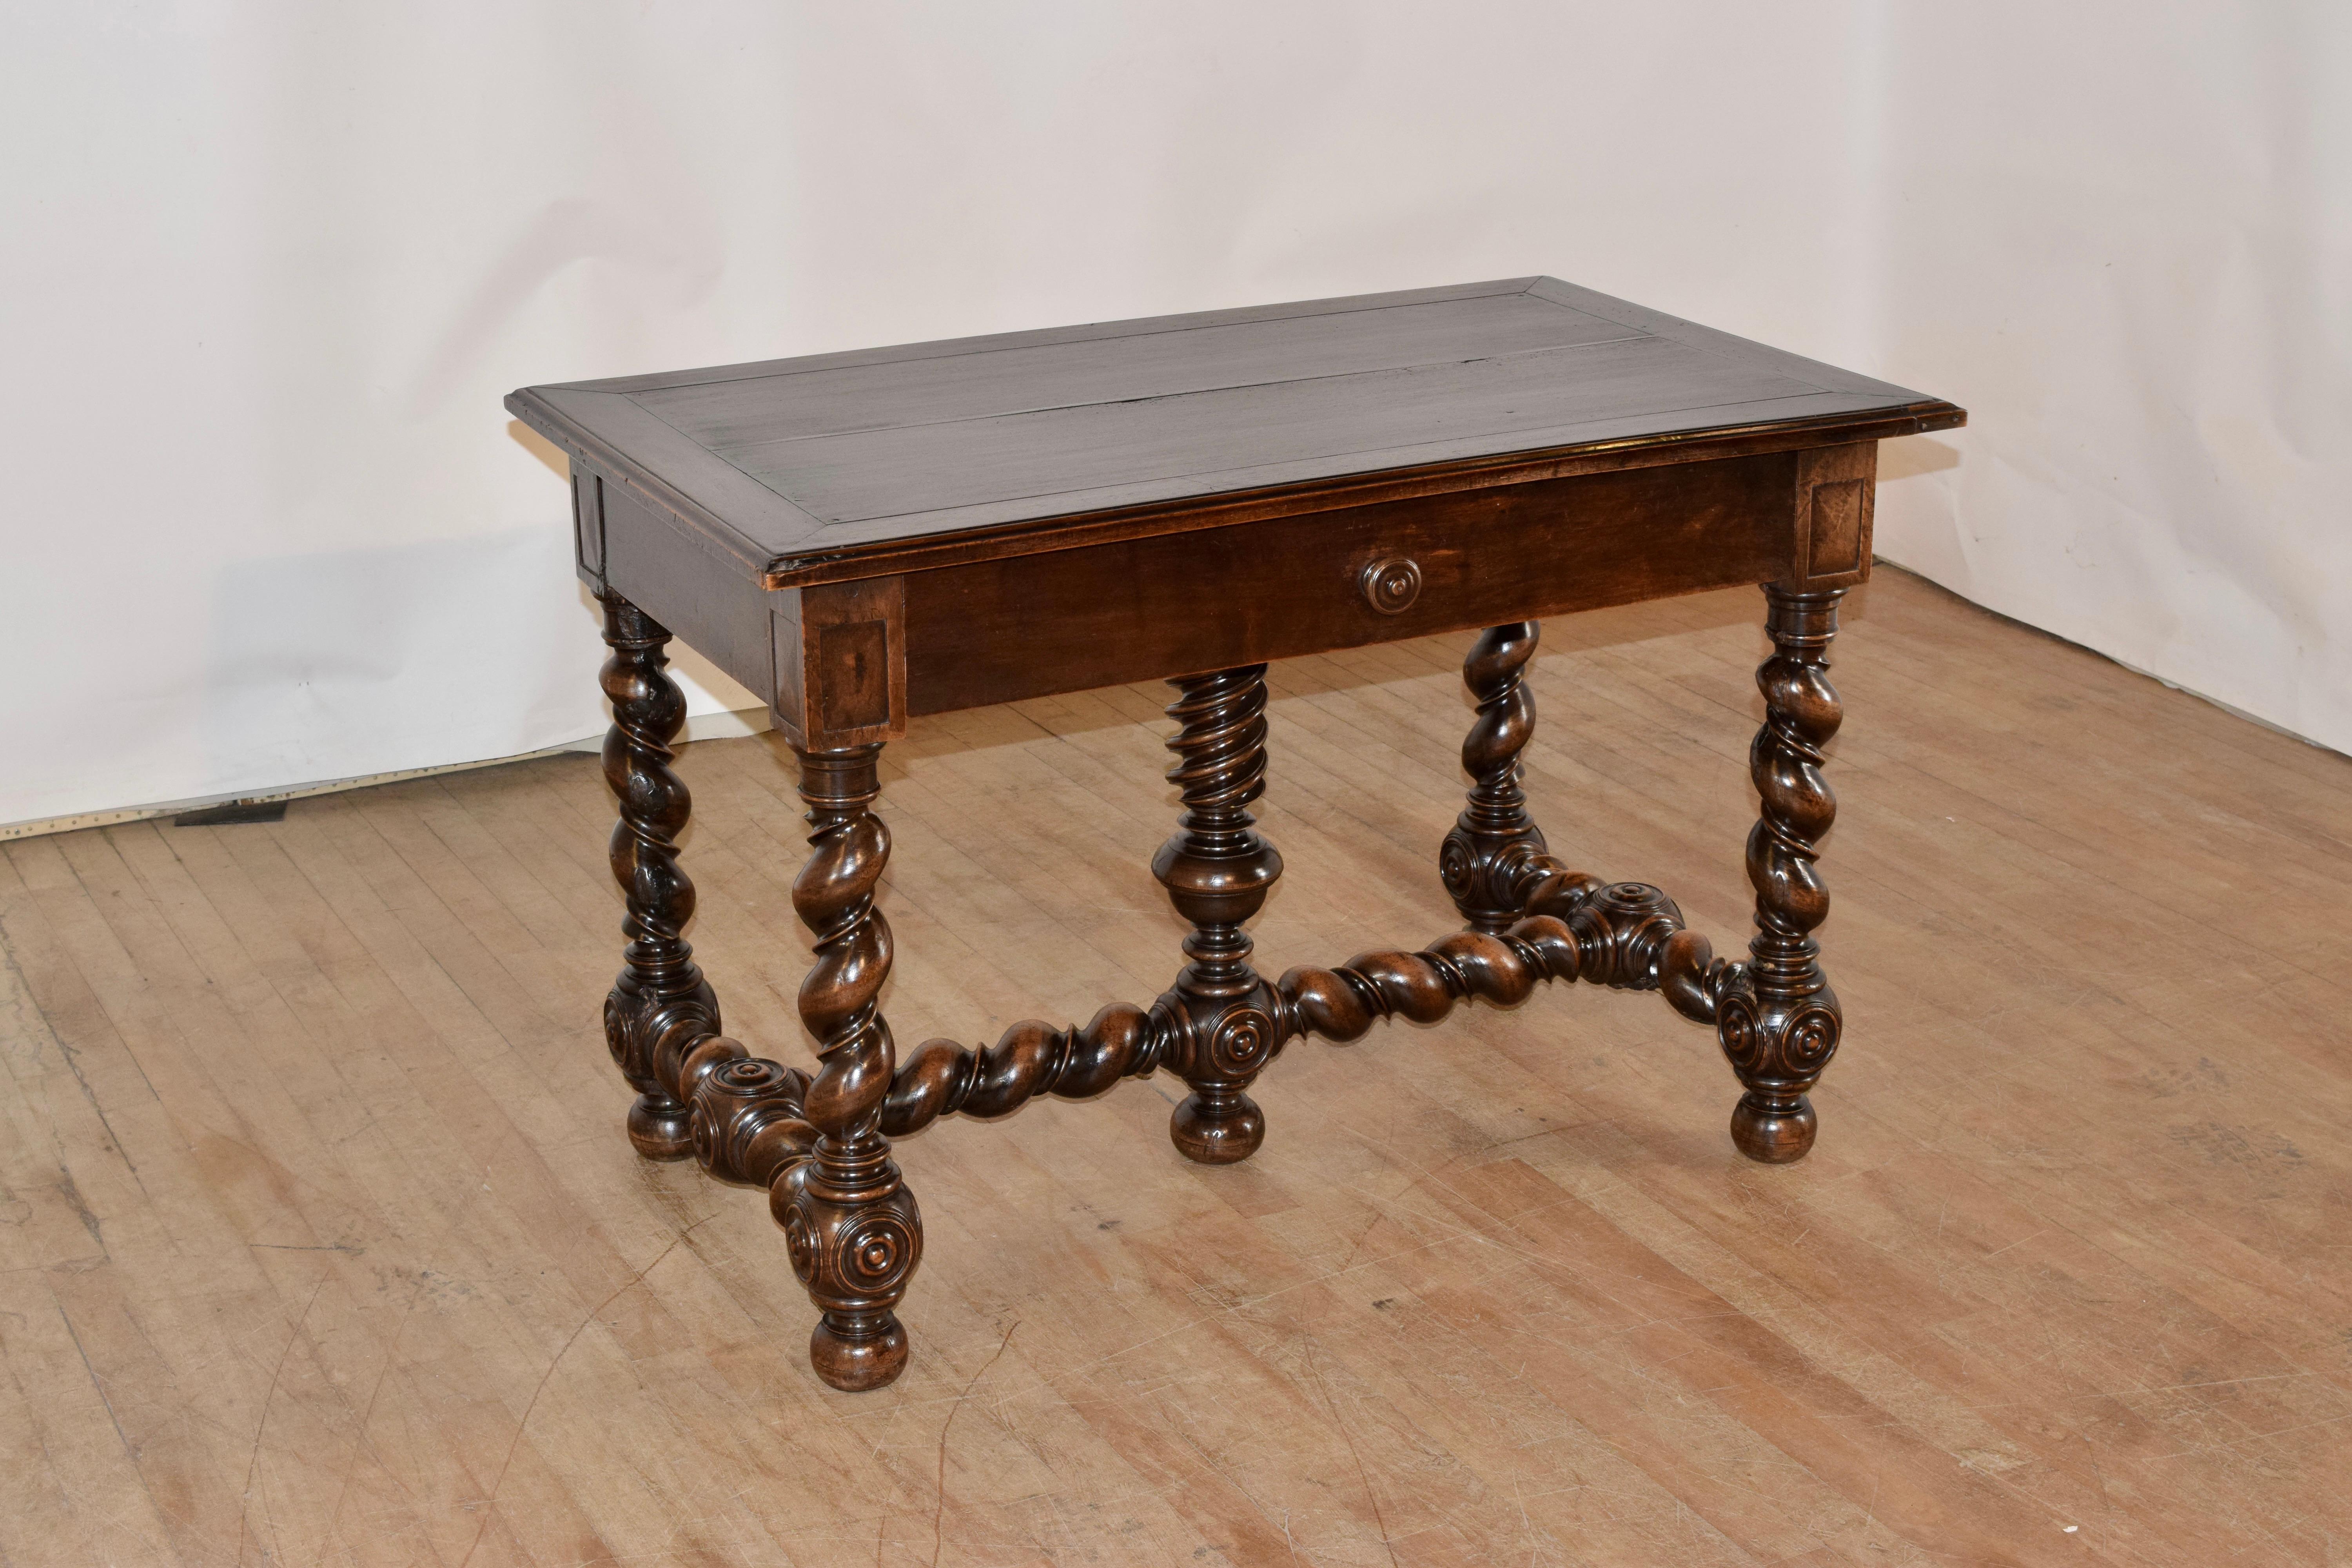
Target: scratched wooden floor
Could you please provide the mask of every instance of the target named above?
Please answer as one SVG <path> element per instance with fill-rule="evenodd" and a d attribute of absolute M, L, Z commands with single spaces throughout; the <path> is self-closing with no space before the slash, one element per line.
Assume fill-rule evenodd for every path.
<path fill-rule="evenodd" d="M 2352 1552 L 2352 765 L 1886 573 L 1848 615 L 1827 952 L 1850 1022 L 1809 1163 L 1769 1171 L 1737 1159 L 1724 1131 L 1735 1089 L 1708 1037 L 1651 997 L 1580 989 L 1342 1047 L 1295 1046 L 1260 1085 L 1271 1134 L 1251 1166 L 1204 1172 L 1166 1146 L 1164 1079 L 987 1124 L 950 1121 L 901 1146 L 929 1240 L 907 1310 L 916 1357 L 899 1385 L 851 1397 L 818 1386 L 803 1360 L 811 1316 L 759 1195 L 632 1156 L 596 1019 L 619 943 L 601 848 L 611 809 L 592 758 L 570 757 L 298 803 L 282 825 L 180 829 L 149 824 L 7 844 L 0 862 L 5 1188 L 0 1202 L 0 1560 L 9 1563 L 2341 1563 Z M 1177 926 L 1143 865 L 1171 823 L 1155 690 L 1121 689 L 919 722 L 885 773 L 897 850 L 884 901 L 902 954 L 888 1002 L 901 1044 L 1151 996 L 1172 973 Z M 1556 851 L 1601 872 L 1659 881 L 1721 945 L 1741 931 L 1757 595 L 1740 592 L 1554 622 L 1533 675 L 1544 713 L 1529 786 Z M 1458 637 L 1277 667 L 1266 825 L 1289 868 L 1257 931 L 1266 968 L 1439 935 L 1451 922 L 1431 861 L 1456 803 Z M 698 947 L 738 1036 L 801 1060 L 790 1001 L 805 953 L 785 896 L 800 851 L 787 776 L 754 738 L 692 747 Z"/>

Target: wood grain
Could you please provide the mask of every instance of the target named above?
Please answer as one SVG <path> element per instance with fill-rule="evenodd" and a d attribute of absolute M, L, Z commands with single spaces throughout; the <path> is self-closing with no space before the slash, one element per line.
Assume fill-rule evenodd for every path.
<path fill-rule="evenodd" d="M 634 401 L 719 453 L 871 429 L 899 428 L 1430 365 L 1643 336 L 1633 329 L 1519 292 L 1296 315 L 1273 321 L 1161 323 L 1100 337 L 1013 346 L 971 345 L 957 352 L 857 365 L 802 368 L 784 361 L 764 377 L 731 375 L 634 393 Z M 760 381 L 756 400 L 745 396 L 753 379 Z"/>
<path fill-rule="evenodd" d="M 278 825 L 132 826 L 8 843 L 0 862 L 0 1551 L 12 1564 L 298 1563 L 2326 1563 L 2352 1530 L 2352 1269 L 2345 1258 L 2352 1049 L 2336 980 L 2352 956 L 2352 765 L 1882 571 L 1843 606 L 1831 935 L 1850 1039 L 1822 1089 L 1822 1141 L 1801 1165 L 1753 1166 L 1727 1146 L 1715 1043 L 1647 998 L 1585 985 L 1339 1047 L 1299 1042 L 1251 1090 L 1279 1131 L 1247 1164 L 1209 1170 L 1168 1150 L 1165 1078 L 991 1123 L 952 1118 L 897 1146 L 928 1223 L 921 1285 L 905 1310 L 924 1348 L 898 1384 L 856 1397 L 824 1391 L 800 1355 L 809 1309 L 757 1201 L 628 1150 L 596 1016 L 623 909 L 604 861 L 611 798 L 585 756 L 296 802 Z M 1170 827 L 1162 688 L 1110 688 L 915 721 L 885 755 L 893 1023 L 902 1038 L 976 1038 L 1156 989 L 1186 928 L 1141 865 Z M 1549 620 L 1527 674 L 1543 710 L 1522 782 L 1556 855 L 1654 875 L 1706 930 L 1742 931 L 1752 895 L 1738 864 L 1764 640 L 1747 589 Z M 1445 928 L 1455 918 L 1428 859 L 1462 805 L 1462 634 L 1275 664 L 1263 826 L 1289 868 L 1250 930 L 1268 970 Z M 790 893 L 807 850 L 791 767 L 749 739 L 686 747 L 697 951 L 742 1039 L 806 1068 L 793 998 L 809 960 Z"/>
<path fill-rule="evenodd" d="M 1094 402 L 970 419 L 885 426 L 827 437 L 738 443 L 718 454 L 832 525 L 888 521 L 890 538 L 936 523 L 979 525 L 1277 482 L 1293 467 L 1351 473 L 1444 458 L 1466 442 L 1489 451 L 1571 444 L 1578 426 L 1817 396 L 1819 389 L 1774 373 L 1725 365 L 1711 355 L 1654 337 L 1627 337 L 1597 343 L 1138 399 Z"/>
<path fill-rule="evenodd" d="M 772 642 L 768 680 L 753 686 L 769 693 L 776 725 L 789 742 L 816 749 L 835 748 L 895 738 L 906 732 L 908 637 L 903 583 L 894 576 L 779 592 L 768 596 Z"/>

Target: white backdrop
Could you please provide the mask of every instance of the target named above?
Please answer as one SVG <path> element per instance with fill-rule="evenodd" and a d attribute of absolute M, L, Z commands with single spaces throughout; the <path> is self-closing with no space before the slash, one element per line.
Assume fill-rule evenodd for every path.
<path fill-rule="evenodd" d="M 601 731 L 595 622 L 569 573 L 565 489 L 498 405 L 515 384 L 1090 320 L 1547 271 L 1965 403 L 1973 426 L 1889 448 L 1880 549 L 1977 599 L 2327 743 L 2352 751 L 2352 6 L 2313 5 L 1338 4 L 1164 0 L 845 5 L 537 0 L 111 3 L 13 8 L 0 68 L 1 599 L 16 669 L 1 699 L 0 824 L 527 752 Z M 713 676 L 697 712 L 747 700 Z"/>

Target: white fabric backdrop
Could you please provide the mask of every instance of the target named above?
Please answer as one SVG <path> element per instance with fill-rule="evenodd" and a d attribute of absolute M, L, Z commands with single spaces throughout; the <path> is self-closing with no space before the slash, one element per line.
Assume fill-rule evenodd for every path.
<path fill-rule="evenodd" d="M 996 0 L 871 5 L 563 0 L 115 3 L 16 8 L 0 63 L 0 602 L 16 668 L 1 700 L 0 824 L 515 753 L 601 731 L 595 622 L 569 574 L 565 489 L 498 406 L 514 384 L 1014 328 L 1546 271 L 1963 402 L 1973 426 L 1889 448 L 1880 549 L 1978 599 L 2341 749 L 2352 750 L 2352 7 L 2313 5 L 1328 4 Z M 748 700 L 712 676 L 697 712 Z"/>

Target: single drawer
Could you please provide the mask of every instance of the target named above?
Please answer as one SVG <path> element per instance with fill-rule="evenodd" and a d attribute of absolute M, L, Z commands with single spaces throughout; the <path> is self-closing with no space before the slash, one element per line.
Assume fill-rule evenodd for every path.
<path fill-rule="evenodd" d="M 1844 447 L 1644 468 L 1475 489 L 908 574 L 904 580 L 908 712 L 940 712 L 1056 692 L 1181 675 L 1691 592 L 1801 576 L 1801 482 Z"/>

